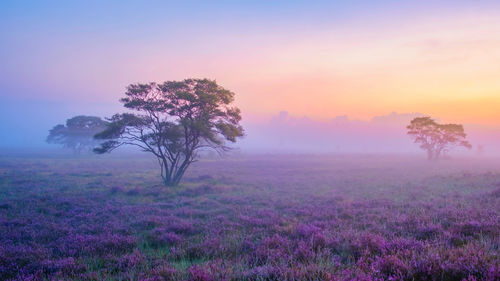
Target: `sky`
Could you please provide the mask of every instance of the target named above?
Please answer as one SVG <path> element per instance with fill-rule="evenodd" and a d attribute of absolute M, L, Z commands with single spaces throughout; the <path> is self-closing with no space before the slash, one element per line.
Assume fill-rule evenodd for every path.
<path fill-rule="evenodd" d="M 236 93 L 236 105 L 242 110 L 245 123 L 252 127 L 256 124 L 268 124 L 280 111 L 322 122 L 346 115 L 353 119 L 368 122 L 375 116 L 381 116 L 396 111 L 404 114 L 419 113 L 435 117 L 445 122 L 461 123 L 500 129 L 500 1 L 184 1 L 5 1 L 0 2 L 0 146 L 25 145 L 43 142 L 48 130 L 54 125 L 78 114 L 108 116 L 122 110 L 119 100 L 128 84 L 140 82 L 178 80 L 191 77 L 216 79 L 219 84 Z"/>

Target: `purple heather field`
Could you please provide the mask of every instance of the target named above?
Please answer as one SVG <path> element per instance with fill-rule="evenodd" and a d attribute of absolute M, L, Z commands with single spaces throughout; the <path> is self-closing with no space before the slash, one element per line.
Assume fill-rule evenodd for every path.
<path fill-rule="evenodd" d="M 118 155 L 69 157 L 40 155 L 27 158 L 11 154 L 0 157 L 0 280 L 337 280 L 500 280 L 500 161 L 491 159 L 458 159 L 430 163 L 422 157 L 351 155 L 338 156 L 288 155 L 238 156 L 229 158 L 202 159 L 190 168 L 180 186 L 171 189 L 162 185 L 156 164 L 148 155 Z"/>

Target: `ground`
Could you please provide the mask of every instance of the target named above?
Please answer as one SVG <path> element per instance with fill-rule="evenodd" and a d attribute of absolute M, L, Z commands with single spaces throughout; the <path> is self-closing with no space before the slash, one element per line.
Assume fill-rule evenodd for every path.
<path fill-rule="evenodd" d="M 153 160 L 144 155 L 129 154 L 114 156 L 47 157 L 42 154 L 30 157 L 10 155 L 0 157 L 0 280 L 463 280 L 500 280 L 500 161 L 493 159 L 455 159 L 431 163 L 420 157 L 349 155 L 325 156 L 312 155 L 236 156 L 231 158 L 203 159 L 191 167 L 180 187 L 172 188 L 162 186 L 158 168 Z"/>

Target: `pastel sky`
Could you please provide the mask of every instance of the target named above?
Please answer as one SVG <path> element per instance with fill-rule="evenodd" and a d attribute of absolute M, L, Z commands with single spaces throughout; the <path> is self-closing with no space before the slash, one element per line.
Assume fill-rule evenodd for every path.
<path fill-rule="evenodd" d="M 58 117 L 69 115 L 69 109 L 81 109 L 82 113 L 109 114 L 120 109 L 118 101 L 128 83 L 173 80 L 191 77 L 205 77 L 215 79 L 222 85 L 236 93 L 236 102 L 248 120 L 264 119 L 284 109 L 294 115 L 326 120 L 341 115 L 365 120 L 394 111 L 410 113 L 418 112 L 435 116 L 444 121 L 482 124 L 495 127 L 500 126 L 500 1 L 209 1 L 4 1 L 0 5 L 0 99 L 9 112 L 27 105 Z"/>

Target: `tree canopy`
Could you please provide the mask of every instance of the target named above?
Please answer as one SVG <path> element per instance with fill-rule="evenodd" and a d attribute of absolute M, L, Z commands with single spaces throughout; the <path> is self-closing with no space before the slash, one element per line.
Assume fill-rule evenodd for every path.
<path fill-rule="evenodd" d="M 241 119 L 240 110 L 230 104 L 234 101 L 234 93 L 221 87 L 214 81 L 206 79 L 188 79 L 181 81 L 168 81 L 161 84 L 153 83 L 129 85 L 121 101 L 127 109 L 131 109 L 133 113 L 116 114 L 109 119 L 110 122 L 106 130 L 97 135 L 96 138 L 105 139 L 101 146 L 93 150 L 97 153 L 109 152 L 123 145 L 133 145 L 139 147 L 144 151 L 152 153 L 157 159 L 161 170 L 161 176 L 166 186 L 174 186 L 178 184 L 190 164 L 196 161 L 198 157 L 198 151 L 202 149 L 211 149 L 221 152 L 229 150 L 226 141 L 233 142 L 244 135 L 243 127 L 239 124 Z"/>
<path fill-rule="evenodd" d="M 49 143 L 62 145 L 63 147 L 72 149 L 74 152 L 79 153 L 83 150 L 91 150 L 101 142 L 95 139 L 94 135 L 106 129 L 108 122 L 104 121 L 100 117 L 79 115 L 67 120 L 65 125 L 59 124 L 53 127 L 49 132 L 49 134 L 46 140 Z"/>
<path fill-rule="evenodd" d="M 458 124 L 439 124 L 430 117 L 417 117 L 411 121 L 410 125 L 407 126 L 408 134 L 413 137 L 415 143 L 420 144 L 421 148 L 427 151 L 428 157 L 431 161 L 437 159 L 454 146 L 461 146 L 469 149 L 473 147 L 471 145 L 466 139 L 466 134 L 462 125 Z"/>

